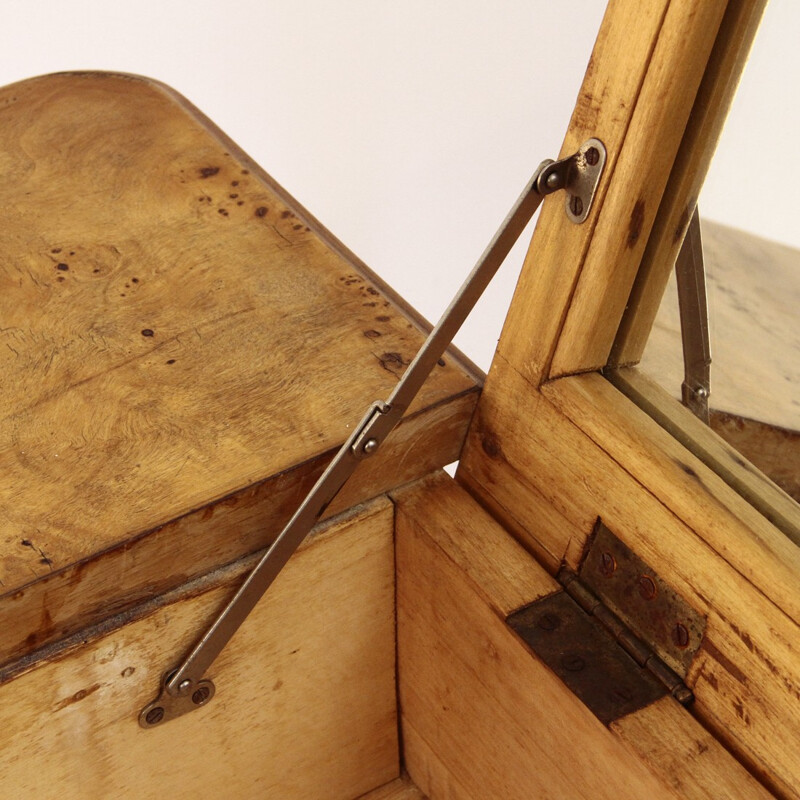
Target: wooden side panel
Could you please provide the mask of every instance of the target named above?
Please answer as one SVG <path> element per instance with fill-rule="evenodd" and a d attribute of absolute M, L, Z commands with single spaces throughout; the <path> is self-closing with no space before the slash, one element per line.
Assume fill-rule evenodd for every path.
<path fill-rule="evenodd" d="M 787 796 L 800 796 L 800 773 L 794 744 L 800 736 L 800 664 L 797 592 L 798 556 L 796 547 L 755 513 L 696 458 L 681 448 L 660 427 L 607 384 L 598 388 L 599 375 L 579 376 L 551 383 L 541 393 L 506 366 L 496 364 L 509 391 L 519 398 L 526 414 L 503 412 L 492 396 L 485 396 L 487 418 L 479 416 L 468 441 L 459 475 L 553 570 L 563 560 L 576 567 L 598 516 L 708 620 L 705 643 L 687 679 L 698 697 L 693 712 L 762 776 Z"/>
<path fill-rule="evenodd" d="M 240 581 L 241 565 L 192 593 L 167 603 L 144 616 L 34 668 L 0 686 L 0 724 L 5 739 L 0 758 L 4 797 L 74 798 L 265 798 L 350 800 L 397 777 L 399 773 L 395 691 L 393 509 L 384 498 L 331 526 L 301 548 L 211 670 L 218 694 L 208 706 L 156 729 L 142 730 L 137 723 L 138 710 L 156 693 L 161 672 L 174 664 Z"/>
<path fill-rule="evenodd" d="M 395 494 L 397 505 L 398 647 L 399 686 L 406 763 L 413 780 L 430 796 L 475 800 L 487 798 L 653 798 L 765 797 L 769 796 L 692 717 L 669 698 L 645 709 L 642 721 L 621 719 L 623 733 L 605 728 L 508 628 L 504 616 L 523 600 L 528 603 L 559 588 L 553 579 L 450 478 L 437 477 Z M 677 779 L 669 773 L 679 760 L 683 767 Z M 667 724 L 668 737 L 648 729 Z"/>

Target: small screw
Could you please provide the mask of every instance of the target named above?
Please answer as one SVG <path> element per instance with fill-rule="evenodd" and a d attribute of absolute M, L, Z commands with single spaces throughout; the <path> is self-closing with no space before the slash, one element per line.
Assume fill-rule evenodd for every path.
<path fill-rule="evenodd" d="M 651 577 L 647 575 L 641 575 L 638 584 L 641 596 L 646 600 L 650 600 L 654 599 L 657 593 L 657 588 L 655 583 Z"/>
<path fill-rule="evenodd" d="M 560 626 L 561 620 L 558 615 L 551 613 L 545 613 L 538 619 L 538 627 L 546 631 L 554 631 Z"/>
<path fill-rule="evenodd" d="M 370 455 L 374 453 L 378 448 L 379 443 L 376 439 L 372 438 L 363 444 L 362 451 L 365 455 Z"/>
<path fill-rule="evenodd" d="M 586 161 L 590 166 L 594 166 L 598 163 L 600 155 L 598 149 L 594 147 L 590 147 L 585 153 L 585 157 Z"/>
<path fill-rule="evenodd" d="M 192 695 L 192 702 L 196 705 L 201 705 L 207 701 L 209 697 L 210 693 L 209 687 L 205 686 L 200 686 Z"/>
<path fill-rule="evenodd" d="M 577 217 L 581 216 L 583 209 L 583 202 L 581 198 L 577 195 L 573 195 L 570 200 L 570 209 L 573 215 Z"/>
<path fill-rule="evenodd" d="M 600 559 L 599 570 L 604 576 L 609 577 L 615 572 L 617 565 L 615 559 L 611 553 L 603 552 Z"/>
<path fill-rule="evenodd" d="M 616 687 L 610 693 L 612 699 L 618 702 L 630 702 L 633 698 L 633 693 L 626 687 Z"/>
<path fill-rule="evenodd" d="M 707 388 L 703 386 L 698 386 L 694 391 L 695 395 L 699 398 L 704 399 L 709 396 L 709 392 Z"/>
<path fill-rule="evenodd" d="M 184 697 L 190 690 L 192 686 L 192 682 L 190 679 L 186 679 L 180 683 L 178 687 L 178 693 Z"/>
<path fill-rule="evenodd" d="M 689 632 L 685 626 L 681 623 L 677 623 L 673 631 L 673 640 L 678 647 L 683 649 L 689 646 L 690 640 Z"/>
<path fill-rule="evenodd" d="M 585 662 L 583 658 L 576 654 L 566 654 L 561 660 L 561 664 L 567 671 L 574 672 L 582 671 L 585 667 Z"/>
<path fill-rule="evenodd" d="M 155 725 L 159 723 L 163 720 L 165 713 L 163 707 L 155 707 L 146 714 L 145 719 L 148 725 Z"/>

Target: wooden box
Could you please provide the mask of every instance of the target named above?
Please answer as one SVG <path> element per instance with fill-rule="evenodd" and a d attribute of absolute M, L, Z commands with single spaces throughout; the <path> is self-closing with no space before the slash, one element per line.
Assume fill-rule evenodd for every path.
<path fill-rule="evenodd" d="M 0 90 L 0 139 L 4 170 L 0 259 L 5 415 L 0 624 L 0 757 L 3 797 L 127 797 L 514 800 L 518 798 L 800 798 L 799 507 L 737 453 L 635 372 L 763 5 L 735 0 L 614 1 L 606 15 L 560 156 L 566 157 L 591 136 L 603 141 L 609 157 L 587 221 L 573 224 L 559 195 L 546 200 L 487 382 L 463 358 L 448 351 L 387 443 L 349 482 L 208 673 L 218 688 L 212 701 L 178 719 L 144 730 L 138 713 L 236 589 L 372 401 L 388 396 L 424 339 L 428 325 L 193 107 L 165 86 L 130 76 L 75 72 L 35 79 Z M 649 686 L 646 695 L 598 663 L 609 658 Z M 440 469 L 460 458 L 456 480 Z"/>

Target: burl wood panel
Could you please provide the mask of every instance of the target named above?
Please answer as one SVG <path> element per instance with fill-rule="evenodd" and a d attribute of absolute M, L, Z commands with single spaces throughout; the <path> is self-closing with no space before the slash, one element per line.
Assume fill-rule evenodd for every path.
<path fill-rule="evenodd" d="M 372 400 L 387 396 L 425 337 L 415 315 L 204 117 L 166 86 L 123 74 L 81 73 L 42 77 L 0 89 L 0 366 L 4 379 L 0 388 L 0 618 L 0 662 L 63 635 L 101 616 L 266 544 Z M 456 458 L 475 400 L 476 379 L 450 355 L 427 383 L 380 461 L 358 474 L 348 498 L 354 503 Z"/>

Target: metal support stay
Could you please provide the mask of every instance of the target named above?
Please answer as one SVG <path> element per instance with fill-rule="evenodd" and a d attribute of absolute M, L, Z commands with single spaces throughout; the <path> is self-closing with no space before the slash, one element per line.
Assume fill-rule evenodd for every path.
<path fill-rule="evenodd" d="M 208 703 L 214 695 L 215 687 L 204 675 L 361 461 L 373 455 L 399 421 L 546 195 L 562 189 L 567 191 L 567 214 L 576 224 L 586 220 L 605 162 L 606 152 L 600 140 L 590 139 L 571 157 L 557 161 L 547 160 L 541 164 L 479 260 L 405 372 L 387 401 L 374 402 L 274 542 L 267 550 L 234 596 L 178 667 L 164 675 L 158 697 L 141 710 L 138 721 L 143 728 L 151 728 Z"/>
<path fill-rule="evenodd" d="M 708 311 L 703 254 L 698 211 L 696 207 L 675 264 L 680 317 L 684 367 L 684 378 L 681 389 L 683 403 L 702 421 L 709 425 L 710 368 L 711 358 L 709 336 Z"/>

